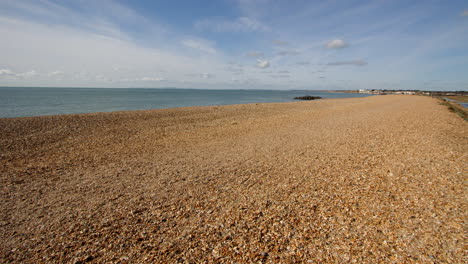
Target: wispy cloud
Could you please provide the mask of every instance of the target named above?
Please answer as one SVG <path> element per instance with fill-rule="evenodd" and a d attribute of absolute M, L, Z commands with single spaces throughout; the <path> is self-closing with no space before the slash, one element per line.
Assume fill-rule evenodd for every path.
<path fill-rule="evenodd" d="M 183 47 L 208 54 L 209 56 L 202 59 L 198 56 L 184 55 L 185 51 L 178 53 L 166 49 L 148 48 L 126 40 L 99 35 L 88 31 L 67 26 L 58 26 L 52 27 L 19 19 L 4 18 L 0 14 L 0 35 L 9 37 L 0 41 L 0 55 L 3 61 L 9 62 L 0 74 L 3 80 L 18 85 L 46 85 L 47 80 L 62 81 L 57 85 L 66 86 L 95 86 L 113 79 L 113 84 L 121 80 L 128 82 L 141 82 L 143 78 L 138 78 L 138 73 L 148 74 L 166 69 L 169 80 L 175 80 L 186 72 L 203 71 L 210 72 L 222 67 L 222 62 L 217 60 L 217 54 L 210 41 L 204 42 L 197 39 L 187 38 Z M 156 82 L 162 79 L 158 76 L 146 75 L 146 81 Z M 117 71 L 108 65 L 126 65 Z M 37 80 L 33 83 L 25 83 L 29 80 Z M 61 75 L 60 71 L 68 73 Z"/>
<path fill-rule="evenodd" d="M 464 10 L 462 13 L 462 16 L 468 16 L 468 10 Z"/>
<path fill-rule="evenodd" d="M 50 72 L 46 75 L 49 77 L 55 77 L 64 75 L 64 72 L 62 71 L 54 71 Z"/>
<path fill-rule="evenodd" d="M 347 47 L 348 45 L 344 40 L 338 39 L 334 39 L 326 44 L 326 48 L 331 49 L 341 49 Z"/>
<path fill-rule="evenodd" d="M 37 71 L 33 70 L 30 71 L 16 74 L 17 77 L 20 78 L 24 78 L 26 79 L 33 78 L 39 75 L 39 73 Z"/>
<path fill-rule="evenodd" d="M 14 76 L 15 74 L 14 72 L 9 69 L 0 69 L 0 76 Z"/>
<path fill-rule="evenodd" d="M 279 50 L 278 55 L 283 56 L 293 56 L 301 54 L 301 52 L 294 50 L 282 50 L 284 51 L 280 51 Z"/>
<path fill-rule="evenodd" d="M 261 59 L 257 60 L 257 67 L 264 69 L 269 67 L 270 65 L 269 61 L 267 60 L 259 60 Z"/>
<path fill-rule="evenodd" d="M 166 81 L 166 79 L 161 77 L 143 77 L 135 80 L 140 81 L 148 81 L 159 82 Z"/>
<path fill-rule="evenodd" d="M 194 23 L 194 27 L 199 30 L 202 30 L 218 32 L 267 32 L 271 31 L 270 27 L 269 27 L 263 23 L 256 19 L 247 17 L 240 17 L 235 20 L 229 20 L 217 18 L 209 18 L 197 21 Z"/>
<path fill-rule="evenodd" d="M 210 79 L 215 77 L 215 75 L 210 73 L 203 73 L 202 76 L 202 78 L 206 79 Z"/>
<path fill-rule="evenodd" d="M 217 53 L 217 52 L 213 47 L 212 43 L 210 41 L 199 39 L 184 39 L 182 42 L 183 45 L 190 48 L 199 50 L 205 52 L 213 54 Z"/>
<path fill-rule="evenodd" d="M 363 60 L 352 60 L 348 61 L 339 61 L 328 63 L 325 65 L 332 66 L 338 66 L 349 65 L 360 66 L 364 66 L 368 64 L 368 62 Z"/>
<path fill-rule="evenodd" d="M 16 79 L 30 79 L 36 77 L 38 77 L 40 74 L 35 70 L 31 70 L 26 72 L 22 72 L 18 73 L 13 71 L 9 69 L 0 69 L 0 77 L 4 76 L 8 77 L 12 77 Z"/>
<path fill-rule="evenodd" d="M 97 34 L 128 40 L 132 37 L 122 30 L 122 25 L 131 24 L 138 24 L 141 28 L 145 28 L 152 36 L 159 35 L 166 31 L 164 27 L 149 20 L 132 9 L 114 0 L 98 1 L 79 1 L 75 7 L 80 7 L 74 9 L 61 2 L 57 2 L 49 0 L 33 1 L 35 0 L 24 0 L 20 1 L 1 1 L 0 8 L 10 10 L 10 15 L 14 15 L 19 14 L 20 17 L 24 17 L 29 20 L 44 24 L 49 24 L 54 21 L 62 21 L 60 24 L 79 28 Z"/>

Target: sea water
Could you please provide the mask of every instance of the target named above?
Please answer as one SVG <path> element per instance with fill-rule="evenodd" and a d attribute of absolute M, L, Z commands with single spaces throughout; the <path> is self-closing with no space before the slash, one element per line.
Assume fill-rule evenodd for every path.
<path fill-rule="evenodd" d="M 0 117 L 19 117 L 66 114 L 137 110 L 155 109 L 179 107 L 257 103 L 288 102 L 294 101 L 293 97 L 309 95 L 330 98 L 365 97 L 370 95 L 347 93 L 342 93 L 308 90 L 292 90 L 288 91 L 278 90 L 222 90 L 196 89 L 154 88 L 150 89 L 144 88 L 54 88 L 32 87 L 0 87 Z"/>

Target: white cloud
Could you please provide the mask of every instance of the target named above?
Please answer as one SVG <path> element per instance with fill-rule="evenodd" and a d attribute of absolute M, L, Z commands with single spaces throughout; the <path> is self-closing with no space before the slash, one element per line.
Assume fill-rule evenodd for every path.
<path fill-rule="evenodd" d="M 178 77 L 190 72 L 209 72 L 217 75 L 220 69 L 224 67 L 226 58 L 218 58 L 219 55 L 200 58 L 196 55 L 190 55 L 167 49 L 145 47 L 127 40 L 108 37 L 68 26 L 57 25 L 53 27 L 19 19 L 5 18 L 0 15 L 0 36 L 9 36 L 0 41 L 0 58 L 10 64 L 0 72 L 2 80 L 1 85 L 48 85 L 48 81 L 54 80 L 54 85 L 93 87 L 101 86 L 103 81 L 114 80 L 126 80 L 136 82 L 139 77 L 159 77 L 159 72 L 164 70 L 168 73 L 163 76 L 169 80 L 177 80 Z M 201 41 L 193 41 L 188 44 L 208 51 L 208 55 L 214 50 L 209 47 L 203 46 Z M 111 65 L 125 65 L 116 71 Z M 60 77 L 60 72 L 68 73 Z M 155 85 L 149 81 L 147 85 Z M 154 46 L 159 46 L 157 41 Z M 35 71 L 27 71 L 34 68 Z M 99 74 L 101 78 L 96 78 Z"/>
<path fill-rule="evenodd" d="M 16 74 L 15 76 L 21 79 L 28 79 L 33 78 L 39 75 L 35 70 L 31 70 L 31 71 Z"/>
<path fill-rule="evenodd" d="M 203 79 L 209 79 L 214 77 L 214 75 L 209 73 L 204 73 L 201 75 Z"/>
<path fill-rule="evenodd" d="M 368 64 L 368 62 L 363 60 L 353 60 L 349 61 L 340 61 L 328 63 L 325 65 L 332 66 L 336 66 L 349 65 L 360 66 L 364 66 Z"/>
<path fill-rule="evenodd" d="M 9 69 L 0 69 L 0 76 L 11 76 L 15 75 L 15 73 Z"/>
<path fill-rule="evenodd" d="M 468 16 L 468 10 L 464 10 L 462 14 L 462 16 Z"/>
<path fill-rule="evenodd" d="M 69 7 L 62 1 L 40 0 L 42 1 L 21 0 L 23 1 L 0 1 L 1 9 L 9 10 L 10 14 L 20 14 L 16 17 L 23 17 L 34 18 L 36 22 L 48 24 L 52 21 L 64 21 L 59 24 L 66 24 L 77 27 L 96 34 L 125 39 L 130 39 L 128 35 L 122 31 L 121 24 L 129 23 L 137 25 L 141 28 L 150 28 L 149 33 L 153 36 L 160 35 L 167 30 L 140 15 L 132 9 L 125 6 L 114 0 L 98 1 L 78 1 L 73 4 L 80 7 L 75 9 Z"/>
<path fill-rule="evenodd" d="M 12 77 L 16 79 L 30 79 L 39 76 L 39 74 L 37 71 L 33 70 L 25 72 L 19 73 L 13 72 L 12 70 L 8 69 L 0 69 L 0 76 L 8 76 Z"/>
<path fill-rule="evenodd" d="M 161 77 L 143 77 L 139 79 L 136 80 L 139 81 L 152 81 L 157 82 L 166 81 L 166 79 Z"/>
<path fill-rule="evenodd" d="M 340 39 L 336 39 L 327 43 L 326 46 L 329 49 L 341 49 L 346 47 L 349 45 L 346 42 Z"/>
<path fill-rule="evenodd" d="M 253 51 L 255 52 L 248 52 L 246 55 L 250 57 L 263 57 L 264 55 L 265 54 L 261 52 L 257 52 Z"/>
<path fill-rule="evenodd" d="M 187 47 L 194 49 L 197 49 L 201 51 L 213 54 L 217 53 L 215 49 L 212 47 L 212 43 L 208 41 L 200 39 L 186 39 L 182 41 L 182 44 Z"/>
<path fill-rule="evenodd" d="M 194 24 L 195 28 L 199 30 L 204 30 L 218 32 L 268 32 L 272 30 L 269 27 L 261 22 L 255 19 L 247 17 L 241 17 L 233 21 L 215 18 L 211 18 L 198 21 Z"/>
<path fill-rule="evenodd" d="M 261 59 L 257 60 L 257 67 L 264 69 L 269 67 L 270 65 L 269 61 L 267 60 L 259 60 Z"/>
<path fill-rule="evenodd" d="M 54 72 L 49 72 L 47 76 L 50 77 L 55 77 L 64 75 L 64 72 L 62 71 L 52 71 Z"/>

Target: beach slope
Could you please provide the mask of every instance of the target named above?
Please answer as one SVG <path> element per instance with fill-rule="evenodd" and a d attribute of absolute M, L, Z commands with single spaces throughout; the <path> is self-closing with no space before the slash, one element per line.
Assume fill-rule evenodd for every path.
<path fill-rule="evenodd" d="M 432 97 L 387 95 L 362 98 L 325 100 L 275 104 L 256 104 L 22 118 L 0 119 L 0 235 L 0 263 L 26 263 L 279 263 L 463 263 L 466 231 L 466 161 L 468 149 L 468 124 Z"/>

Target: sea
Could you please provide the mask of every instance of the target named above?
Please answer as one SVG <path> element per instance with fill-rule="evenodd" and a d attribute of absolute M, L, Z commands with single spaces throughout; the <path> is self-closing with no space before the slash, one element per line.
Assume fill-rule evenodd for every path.
<path fill-rule="evenodd" d="M 68 114 L 120 111 L 156 109 L 195 106 L 205 106 L 239 104 L 257 103 L 290 102 L 295 101 L 293 97 L 309 95 L 330 98 L 365 97 L 370 95 L 363 94 L 343 93 L 309 90 L 229 90 L 197 89 L 159 88 L 55 88 L 33 87 L 0 87 L 0 117 L 21 117 Z"/>

